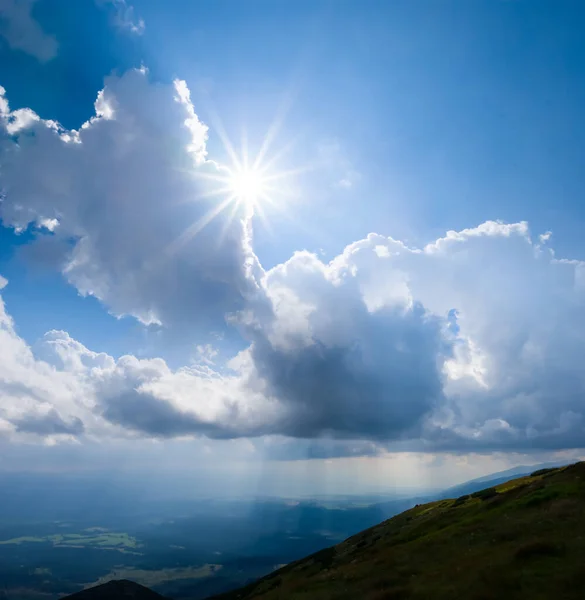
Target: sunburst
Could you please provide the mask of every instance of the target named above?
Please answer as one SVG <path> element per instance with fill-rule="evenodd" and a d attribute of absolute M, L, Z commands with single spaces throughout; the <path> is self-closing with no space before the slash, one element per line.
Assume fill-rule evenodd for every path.
<path fill-rule="evenodd" d="M 221 140 L 225 151 L 230 160 L 229 166 L 219 165 L 213 161 L 207 162 L 208 168 L 199 168 L 193 173 L 193 177 L 208 180 L 208 191 L 200 194 L 196 200 L 214 199 L 214 205 L 196 221 L 189 225 L 167 250 L 172 253 L 194 237 L 212 221 L 227 210 L 227 214 L 222 229 L 221 239 L 229 228 L 232 221 L 243 209 L 246 220 L 258 217 L 268 231 L 272 233 L 265 209 L 270 207 L 286 215 L 287 201 L 294 197 L 292 181 L 294 176 L 307 170 L 306 168 L 284 170 L 276 168 L 285 154 L 291 149 L 294 144 L 292 141 L 277 152 L 268 153 L 280 125 L 278 122 L 273 123 L 265 137 L 259 151 L 252 161 L 249 161 L 246 137 L 243 137 L 241 151 L 237 154 L 219 119 L 215 114 L 213 127 Z M 213 173 L 208 171 L 214 164 Z"/>
<path fill-rule="evenodd" d="M 252 209 L 267 195 L 268 191 L 267 180 L 262 172 L 253 168 L 244 167 L 230 172 L 228 183 L 231 191 L 235 200 L 245 203 L 248 207 Z"/>

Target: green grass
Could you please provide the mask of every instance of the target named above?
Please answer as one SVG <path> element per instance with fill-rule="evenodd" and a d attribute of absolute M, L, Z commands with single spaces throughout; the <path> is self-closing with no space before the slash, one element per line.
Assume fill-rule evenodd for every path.
<path fill-rule="evenodd" d="M 420 505 L 337 545 L 289 565 L 242 589 L 220 596 L 224 600 L 278 600 L 349 600 L 355 598 L 366 600 L 451 600 L 455 598 L 470 600 L 551 600 L 580 600 L 584 597 L 585 513 L 585 462 L 571 466 L 538 472 L 466 497 Z"/>

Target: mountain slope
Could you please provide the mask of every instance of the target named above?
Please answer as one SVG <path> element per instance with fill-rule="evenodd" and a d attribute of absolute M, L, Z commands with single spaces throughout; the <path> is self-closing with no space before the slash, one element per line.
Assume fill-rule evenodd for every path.
<path fill-rule="evenodd" d="M 85 589 L 72 595 L 67 596 L 65 600 L 165 600 L 164 596 L 162 596 L 146 587 L 129 580 L 113 580 L 104 584 Z"/>
<path fill-rule="evenodd" d="M 578 463 L 513 480 L 472 495 L 419 505 L 338 545 L 291 564 L 244 588 L 214 598 L 224 600 L 273 600 L 285 598 L 292 600 L 349 600 L 355 598 L 366 600 L 417 599 L 449 600 L 461 597 L 467 600 L 514 599 L 549 600 L 585 598 L 585 568 L 582 563 L 585 552 L 585 463 Z"/>
<path fill-rule="evenodd" d="M 524 465 L 516 467 L 503 471 L 497 472 L 456 485 L 441 492 L 436 498 L 440 499 L 451 498 L 455 498 L 465 494 L 470 494 L 485 488 L 490 487 L 497 486 L 508 481 L 527 475 L 541 469 L 550 468 L 555 468 L 568 465 L 570 461 L 557 461 L 537 464 L 529 466 Z"/>

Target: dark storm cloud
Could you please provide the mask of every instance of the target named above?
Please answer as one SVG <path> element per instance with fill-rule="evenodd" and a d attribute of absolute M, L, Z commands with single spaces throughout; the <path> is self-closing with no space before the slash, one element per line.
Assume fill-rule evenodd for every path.
<path fill-rule="evenodd" d="M 290 409 L 285 420 L 279 424 L 279 433 L 296 437 L 313 437 L 326 433 L 335 437 L 374 439 L 393 439 L 413 432 L 420 420 L 443 400 L 439 355 L 446 348 L 441 336 L 440 321 L 426 314 L 422 306 L 416 305 L 409 310 L 384 309 L 372 314 L 363 309 L 353 313 L 351 327 L 354 333 L 344 345 L 329 346 L 318 339 L 302 348 L 286 349 L 275 347 L 265 338 L 256 338 L 250 353 L 258 376 L 268 384 L 268 393 L 277 398 Z"/>
<path fill-rule="evenodd" d="M 55 409 L 51 409 L 46 414 L 31 413 L 21 418 L 13 419 L 13 423 L 19 432 L 30 433 L 36 434 L 41 436 L 60 435 L 69 435 L 76 436 L 82 434 L 85 429 L 83 422 L 79 418 L 75 417 L 67 421 L 64 420 Z"/>

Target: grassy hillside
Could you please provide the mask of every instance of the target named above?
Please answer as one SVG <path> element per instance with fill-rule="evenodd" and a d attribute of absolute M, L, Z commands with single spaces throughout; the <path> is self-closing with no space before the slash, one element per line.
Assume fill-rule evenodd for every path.
<path fill-rule="evenodd" d="M 471 495 L 420 505 L 353 537 L 338 545 L 291 564 L 244 588 L 215 598 L 223 600 L 282 600 L 354 600 L 443 599 L 464 598 L 468 600 L 515 599 L 545 600 L 582 599 L 585 595 L 585 462 L 564 467 L 544 470 Z"/>

